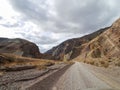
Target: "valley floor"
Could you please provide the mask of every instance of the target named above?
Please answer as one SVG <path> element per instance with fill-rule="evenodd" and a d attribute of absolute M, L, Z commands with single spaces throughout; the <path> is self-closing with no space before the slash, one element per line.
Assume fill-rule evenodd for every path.
<path fill-rule="evenodd" d="M 31 70 L 15 72 L 9 72 L 6 76 L 0 77 L 0 90 L 120 90 L 120 67 L 112 67 L 106 68 L 98 67 L 82 63 L 78 62 L 75 62 L 75 64 L 71 65 L 60 64 L 60 65 L 49 67 L 48 71 L 43 71 L 45 70 L 40 71 L 34 70 L 31 69 Z M 47 73 L 47 74 L 44 73 L 48 72 Z M 7 83 L 4 83 L 5 82 Z"/>

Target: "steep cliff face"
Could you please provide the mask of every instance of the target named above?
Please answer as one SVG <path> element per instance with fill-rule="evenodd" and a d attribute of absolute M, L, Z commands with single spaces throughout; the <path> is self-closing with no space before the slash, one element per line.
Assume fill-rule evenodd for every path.
<path fill-rule="evenodd" d="M 107 28 L 103 29 L 100 30 L 88 35 L 78 38 L 70 39 L 66 41 L 55 47 L 54 47 L 50 50 L 45 53 L 46 54 L 48 54 L 52 56 L 52 58 L 53 56 L 55 60 L 70 60 L 75 58 L 81 54 L 81 50 L 84 48 L 83 45 L 83 44 L 87 43 L 98 36 L 99 35 L 109 28 L 108 26 Z"/>
<path fill-rule="evenodd" d="M 36 44 L 33 43 L 26 40 L 20 39 L 16 38 L 18 39 L 12 39 L 4 38 L 0 38 L 0 53 L 9 53 L 18 55 L 28 57 L 40 58 L 41 57 L 41 53 L 40 55 L 39 49 Z"/>

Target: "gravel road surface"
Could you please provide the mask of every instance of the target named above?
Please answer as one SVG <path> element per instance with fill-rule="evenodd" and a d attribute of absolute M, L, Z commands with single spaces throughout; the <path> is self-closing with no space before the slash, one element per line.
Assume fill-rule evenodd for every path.
<path fill-rule="evenodd" d="M 20 71 L 18 72 L 9 72 L 5 75 L 2 77 L 0 77 L 0 90 L 120 90 L 120 69 L 119 67 L 109 68 L 106 69 L 101 67 L 97 67 L 90 65 L 78 62 L 76 62 L 72 65 L 64 65 L 64 64 L 53 66 L 47 69 L 51 71 L 47 74 L 43 75 L 44 72 L 47 72 L 45 71 L 40 71 L 33 69 Z"/>
<path fill-rule="evenodd" d="M 117 89 L 112 89 L 112 87 L 101 79 L 100 79 L 94 75 L 88 67 L 82 63 L 76 62 L 75 63 L 75 64 L 70 67 L 65 73 L 65 74 L 61 76 L 61 77 L 58 81 L 54 86 L 52 89 L 53 90 L 115 90 Z"/>
<path fill-rule="evenodd" d="M 37 83 L 36 83 L 30 87 L 25 90 L 52 90 L 53 85 L 55 85 L 58 80 L 65 72 L 71 65 L 66 65 L 66 66 L 57 71 L 51 75 L 47 77 L 41 81 Z"/>

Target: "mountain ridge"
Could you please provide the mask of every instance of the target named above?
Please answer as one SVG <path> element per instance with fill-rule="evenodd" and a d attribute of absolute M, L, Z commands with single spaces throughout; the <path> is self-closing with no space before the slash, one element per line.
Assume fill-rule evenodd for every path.
<path fill-rule="evenodd" d="M 75 60 L 82 61 L 86 63 L 92 64 L 98 66 L 102 66 L 106 67 L 110 65 L 115 65 L 120 66 L 120 19 L 117 19 L 111 26 L 104 28 L 92 33 L 79 38 L 75 38 L 67 40 L 47 51 L 45 54 L 48 54 L 52 56 L 52 59 L 57 60 L 64 60 L 62 61 Z"/>
<path fill-rule="evenodd" d="M 117 21 L 112 24 L 111 28 L 110 28 L 104 32 L 96 38 L 85 45 L 84 44 L 84 49 L 82 49 L 82 54 L 77 57 L 77 59 L 82 59 L 82 61 L 89 63 L 94 63 L 94 64 L 99 66 L 101 62 L 104 63 L 106 63 L 120 66 L 120 19 L 117 20 Z"/>
<path fill-rule="evenodd" d="M 59 60 L 63 60 L 65 55 L 69 53 L 71 54 L 70 50 L 71 51 L 74 53 L 72 53 L 73 55 L 69 57 L 68 55 L 67 59 L 69 59 L 69 60 L 74 58 L 78 56 L 80 54 L 80 50 L 79 49 L 77 53 L 77 49 L 75 49 L 81 46 L 81 45 L 87 43 L 102 33 L 107 29 L 111 27 L 105 27 L 107 28 L 103 28 L 97 31 L 90 34 L 86 35 L 82 37 L 70 39 L 65 41 L 58 45 L 59 46 L 54 47 L 46 52 L 45 53 L 45 54 L 49 54 L 55 58 L 53 59 Z"/>

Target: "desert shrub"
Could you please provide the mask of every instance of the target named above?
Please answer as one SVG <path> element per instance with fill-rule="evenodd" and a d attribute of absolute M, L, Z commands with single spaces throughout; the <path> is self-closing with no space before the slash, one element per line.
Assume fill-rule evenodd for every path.
<path fill-rule="evenodd" d="M 104 65 L 105 63 L 106 62 L 102 60 L 101 59 L 100 64 Z"/>
<path fill-rule="evenodd" d="M 88 60 L 86 60 L 83 62 L 89 64 L 94 65 L 94 60 L 90 59 Z"/>
<path fill-rule="evenodd" d="M 89 64 L 89 61 L 85 61 L 85 63 Z"/>
<path fill-rule="evenodd" d="M 99 63 L 97 62 L 93 64 L 96 66 L 99 66 Z"/>
<path fill-rule="evenodd" d="M 105 68 L 109 67 L 109 63 L 105 63 L 104 66 Z"/>
<path fill-rule="evenodd" d="M 119 66 L 120 68 L 120 62 L 119 60 L 116 64 L 116 66 Z"/>
<path fill-rule="evenodd" d="M 94 65 L 95 62 L 92 60 L 91 60 L 88 62 L 92 65 Z"/>
<path fill-rule="evenodd" d="M 86 61 L 82 61 L 85 63 L 86 63 Z"/>
<path fill-rule="evenodd" d="M 105 67 L 106 69 L 109 65 L 109 63 L 107 61 L 101 60 L 100 61 L 101 66 Z"/>

